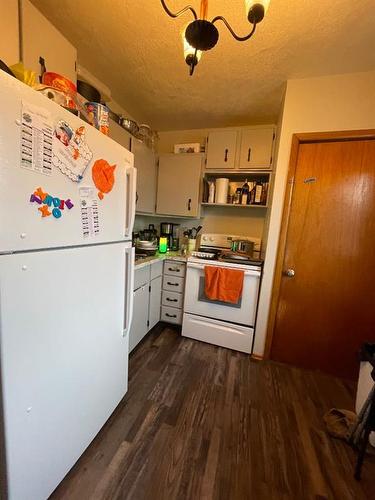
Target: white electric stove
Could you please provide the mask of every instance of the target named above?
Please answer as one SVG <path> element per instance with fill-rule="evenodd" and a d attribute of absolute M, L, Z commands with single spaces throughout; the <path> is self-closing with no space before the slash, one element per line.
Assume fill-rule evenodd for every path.
<path fill-rule="evenodd" d="M 260 258 L 261 242 L 260 238 L 253 238 L 244 236 L 216 234 L 202 234 L 199 251 L 187 259 L 187 267 L 182 335 L 188 337 L 224 347 L 244 352 L 251 353 L 252 349 L 262 268 L 262 262 Z M 215 266 L 243 270 L 244 278 L 242 296 L 237 304 L 211 300 L 207 298 L 204 292 L 205 286 L 205 266 Z M 246 240 L 254 242 L 254 254 L 249 256 L 241 254 L 229 254 L 232 245 L 232 241 L 237 239 Z"/>

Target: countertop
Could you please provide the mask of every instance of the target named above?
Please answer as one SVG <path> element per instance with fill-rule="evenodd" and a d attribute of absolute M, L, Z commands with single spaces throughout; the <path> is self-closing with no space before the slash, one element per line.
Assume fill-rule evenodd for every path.
<path fill-rule="evenodd" d="M 161 254 L 158 252 L 153 256 L 147 257 L 140 259 L 135 262 L 135 268 L 138 269 L 157 262 L 165 260 L 173 260 L 181 262 L 186 262 L 188 255 L 185 256 L 181 255 L 179 251 L 172 251 L 165 253 Z"/>

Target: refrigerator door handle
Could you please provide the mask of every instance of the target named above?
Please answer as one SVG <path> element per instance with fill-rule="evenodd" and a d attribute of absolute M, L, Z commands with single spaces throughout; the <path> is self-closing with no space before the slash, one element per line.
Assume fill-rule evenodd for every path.
<path fill-rule="evenodd" d="M 130 239 L 135 219 L 136 203 L 135 196 L 136 198 L 136 186 L 137 172 L 136 168 L 132 167 L 126 167 L 126 186 L 127 191 L 126 196 L 127 203 L 126 210 L 126 220 L 125 235 L 125 239 Z"/>
<path fill-rule="evenodd" d="M 125 250 L 125 291 L 124 310 L 124 314 L 123 335 L 125 338 L 127 334 L 128 335 L 131 325 L 133 317 L 134 287 L 134 255 L 135 251 L 134 247 Z"/>

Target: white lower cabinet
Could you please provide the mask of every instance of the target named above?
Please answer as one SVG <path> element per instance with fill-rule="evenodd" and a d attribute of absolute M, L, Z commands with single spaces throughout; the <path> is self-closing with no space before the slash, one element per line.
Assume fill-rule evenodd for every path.
<path fill-rule="evenodd" d="M 161 319 L 162 321 L 174 324 L 182 325 L 182 311 L 181 309 L 171 308 L 173 307 L 162 306 Z"/>
<path fill-rule="evenodd" d="M 165 260 L 164 263 L 162 299 L 161 314 L 161 320 L 169 323 L 181 325 L 182 321 L 183 296 L 185 284 L 186 263 L 178 262 L 171 260 Z"/>
<path fill-rule="evenodd" d="M 148 330 L 147 323 L 148 319 L 147 309 L 145 315 L 145 308 L 148 307 L 149 295 L 149 286 L 148 284 L 141 287 L 134 291 L 134 295 L 133 316 L 132 325 L 129 334 L 129 352 L 131 352 L 135 347 L 143 338 L 146 334 Z"/>
<path fill-rule="evenodd" d="M 151 329 L 160 321 L 161 309 L 162 269 L 162 262 L 157 261 L 146 266 L 135 269 L 134 282 L 134 295 L 133 318 L 132 325 L 129 334 L 129 353 L 133 350 Z"/>
<path fill-rule="evenodd" d="M 162 277 L 160 276 L 150 281 L 149 312 L 148 316 L 149 320 L 148 330 L 152 329 L 160 320 L 161 295 L 162 283 Z"/>

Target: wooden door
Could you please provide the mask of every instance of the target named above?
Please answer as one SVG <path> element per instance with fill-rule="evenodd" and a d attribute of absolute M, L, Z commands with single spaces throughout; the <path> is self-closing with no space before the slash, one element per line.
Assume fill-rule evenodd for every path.
<path fill-rule="evenodd" d="M 238 134 L 236 130 L 224 130 L 209 133 L 207 148 L 207 163 L 206 168 L 215 170 L 219 169 L 234 169 L 236 157 L 237 139 Z"/>
<path fill-rule="evenodd" d="M 142 213 L 155 213 L 156 197 L 156 180 L 157 176 L 155 155 L 153 151 L 142 142 L 132 137 L 131 145 L 131 149 L 134 154 L 134 165 L 137 169 L 137 194 L 136 211 Z"/>
<path fill-rule="evenodd" d="M 202 154 L 168 154 L 160 156 L 159 163 L 159 168 L 157 188 L 157 213 L 163 215 L 172 215 L 188 217 L 197 217 L 199 213 L 199 199 L 201 180 Z"/>
<path fill-rule="evenodd" d="M 300 143 L 292 185 L 288 220 L 283 219 L 287 226 L 284 255 L 271 352 L 272 359 L 353 379 L 358 375 L 358 350 L 364 341 L 375 341 L 375 140 L 333 140 L 329 142 L 314 142 Z"/>
<path fill-rule="evenodd" d="M 267 169 L 271 167 L 274 135 L 274 128 L 256 128 L 243 130 L 241 136 L 241 144 L 239 158 L 239 168 L 244 169 Z"/>

